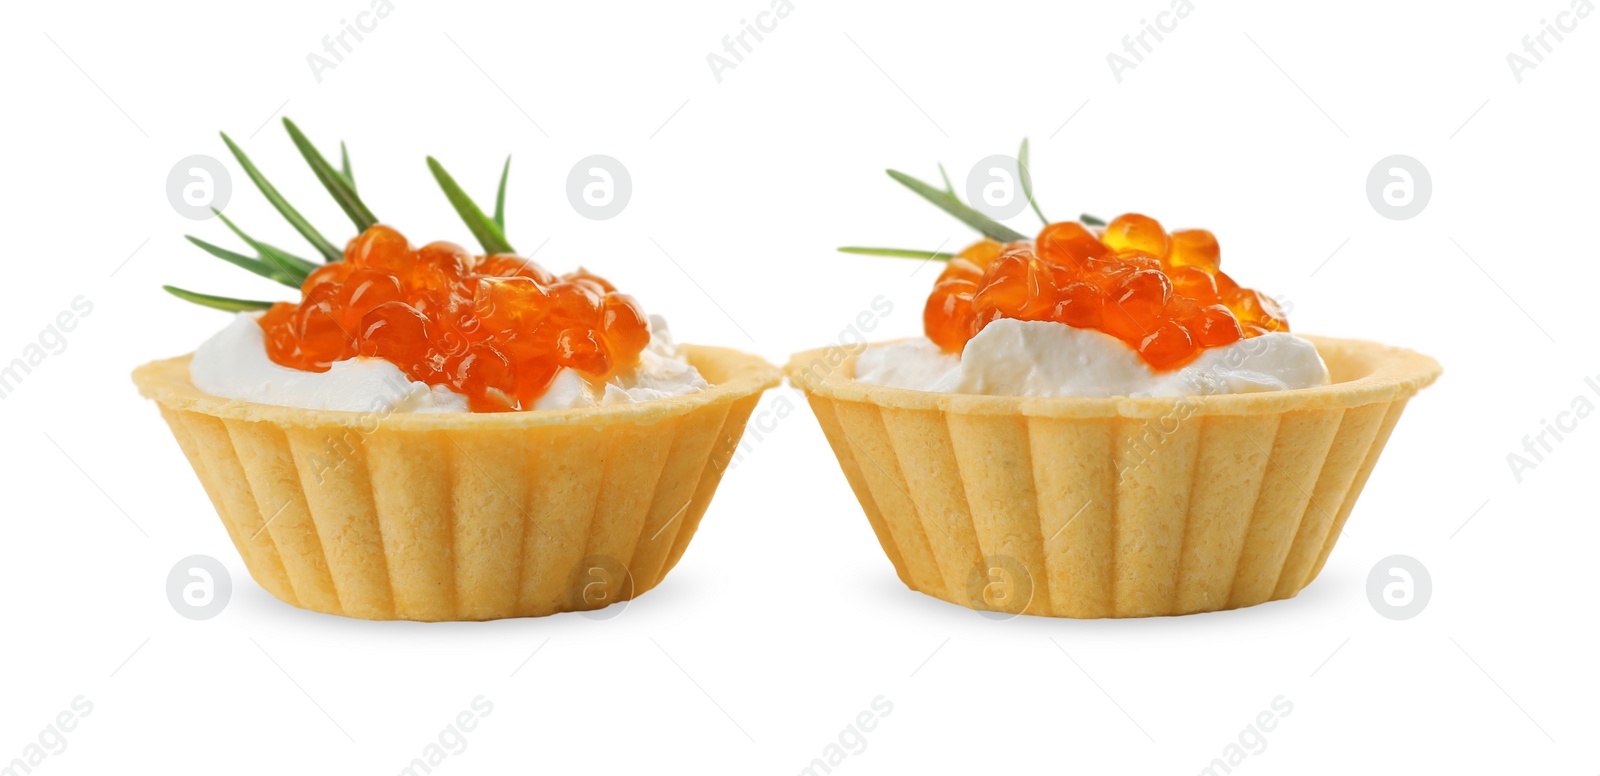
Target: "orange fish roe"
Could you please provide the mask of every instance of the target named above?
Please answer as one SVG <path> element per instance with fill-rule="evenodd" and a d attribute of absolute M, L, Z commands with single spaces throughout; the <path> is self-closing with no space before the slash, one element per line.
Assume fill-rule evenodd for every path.
<path fill-rule="evenodd" d="M 1034 240 L 1004 244 L 986 239 L 970 246 L 951 260 L 930 294 L 924 312 L 925 335 L 947 352 L 957 352 L 988 323 L 1001 318 L 1057 322 L 1102 331 L 1127 343 L 1156 371 L 1180 367 L 1204 350 L 1274 331 L 1289 331 L 1285 316 L 1274 300 L 1254 290 L 1241 287 L 1220 270 L 1220 250 L 1213 234 L 1202 229 L 1167 233 L 1156 220 L 1140 214 L 1125 214 L 1111 221 L 1099 235 L 1077 221 L 1048 224 Z"/>
<path fill-rule="evenodd" d="M 533 262 L 513 255 L 475 256 L 457 245 L 440 241 L 415 249 L 398 231 L 376 224 L 347 244 L 343 260 L 317 268 L 303 283 L 301 303 L 277 303 L 260 318 L 269 357 L 278 364 L 307 371 L 326 371 L 333 362 L 360 356 L 386 359 L 415 381 L 447 387 L 466 396 L 473 412 L 530 409 L 563 366 L 598 379 L 635 364 L 651 338 L 645 316 L 635 299 L 619 292 L 607 281 L 582 269 L 558 277 Z"/>

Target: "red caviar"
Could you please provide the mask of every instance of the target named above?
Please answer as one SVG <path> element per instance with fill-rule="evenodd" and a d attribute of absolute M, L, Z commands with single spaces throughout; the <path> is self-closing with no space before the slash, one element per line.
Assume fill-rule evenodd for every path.
<path fill-rule="evenodd" d="M 986 239 L 970 246 L 951 260 L 930 294 L 924 312 L 925 334 L 945 351 L 957 352 L 988 323 L 1001 318 L 1048 321 L 1102 331 L 1127 343 L 1155 370 L 1169 370 L 1189 362 L 1203 350 L 1274 331 L 1289 331 L 1286 318 L 1274 299 L 1238 285 L 1220 270 L 1220 250 L 1214 236 L 1206 230 L 1185 230 L 1169 234 L 1156 220 L 1138 213 L 1116 217 L 1099 235 L 1077 221 L 1048 224 L 1034 240 L 1004 244 Z"/>
<path fill-rule="evenodd" d="M 415 249 L 399 232 L 377 224 L 349 242 L 342 261 L 319 267 L 303 282 L 301 303 L 277 303 L 260 318 L 269 357 L 278 364 L 307 371 L 326 371 L 332 363 L 360 355 L 390 360 L 413 380 L 447 387 L 466 396 L 473 412 L 529 409 L 546 391 L 558 370 L 566 366 L 600 379 L 635 363 L 651 337 L 645 315 L 632 297 L 620 293 L 606 280 L 582 269 L 558 277 L 530 260 L 511 255 L 475 256 L 459 246 L 439 241 Z"/>

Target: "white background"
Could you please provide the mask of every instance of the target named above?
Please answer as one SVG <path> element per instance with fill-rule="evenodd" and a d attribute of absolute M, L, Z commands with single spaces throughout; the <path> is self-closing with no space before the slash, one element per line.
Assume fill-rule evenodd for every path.
<path fill-rule="evenodd" d="M 0 25 L 5 290 L 0 360 L 15 358 L 78 295 L 94 304 L 66 344 L 2 401 L 0 766 L 18 756 L 80 694 L 94 707 L 36 772 L 397 773 L 481 694 L 494 709 L 435 772 L 800 773 L 880 694 L 894 709 L 835 772 L 1200 773 L 1280 694 L 1294 707 L 1236 773 L 1594 773 L 1600 770 L 1593 484 L 1600 419 L 1584 420 L 1519 484 L 1505 459 L 1581 394 L 1600 367 L 1594 336 L 1597 16 L 1586 19 L 1518 84 L 1505 57 L 1569 3 L 1226 3 L 1202 1 L 1119 85 L 1105 59 L 1168 3 L 861 4 L 803 0 L 719 85 L 705 59 L 769 0 L 673 4 L 427 4 L 406 0 L 318 84 L 305 59 L 369 2 L 10 4 Z M 215 132 L 227 130 L 313 222 L 342 242 L 350 226 L 304 167 L 277 121 L 291 115 L 325 150 L 346 139 L 367 204 L 414 240 L 471 241 L 424 169 L 424 154 L 438 155 L 480 200 L 489 199 L 503 155 L 513 153 L 508 237 L 558 270 L 583 262 L 634 292 L 686 341 L 740 346 L 781 364 L 792 351 L 829 344 L 879 294 L 895 304 L 873 339 L 915 335 L 933 272 L 906 261 L 841 256 L 836 245 L 959 246 L 973 235 L 883 176 L 885 166 L 933 179 L 942 160 L 960 184 L 973 162 L 1032 137 L 1039 202 L 1055 218 L 1136 210 L 1219 234 L 1230 273 L 1293 302 L 1295 330 L 1386 341 L 1437 356 L 1447 373 L 1412 403 L 1322 576 L 1296 599 L 1237 612 L 1139 621 L 992 620 L 904 589 L 879 549 L 808 410 L 788 386 L 764 400 L 795 407 L 726 479 L 690 550 L 666 582 L 608 621 L 573 615 L 478 624 L 370 623 L 300 612 L 252 583 L 168 431 L 126 377 L 138 363 L 188 351 L 225 319 L 165 296 L 162 282 L 250 297 L 283 290 L 204 256 L 182 234 L 235 246 L 221 224 L 178 217 L 164 194 L 168 170 L 190 153 L 228 158 Z M 572 163 L 595 152 L 617 156 L 632 172 L 634 199 L 617 219 L 589 222 L 569 206 L 563 186 Z M 163 593 L 173 563 L 196 552 L 219 558 L 233 574 L 234 600 L 216 620 L 180 619 Z M 1388 621 L 1367 602 L 1366 576 L 1381 557 L 1413 555 L 1432 572 L 1434 598 L 1415 620 Z M 1369 169 L 1391 153 L 1415 156 L 1432 172 L 1432 201 L 1410 221 L 1380 218 L 1363 191 Z M 231 162 L 234 218 L 257 236 L 310 254 Z"/>

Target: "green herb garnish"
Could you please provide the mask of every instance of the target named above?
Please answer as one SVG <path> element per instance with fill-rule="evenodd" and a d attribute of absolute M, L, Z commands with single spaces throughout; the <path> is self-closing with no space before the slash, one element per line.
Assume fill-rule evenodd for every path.
<path fill-rule="evenodd" d="M 493 219 L 487 216 L 456 182 L 436 159 L 428 156 L 427 164 L 452 206 L 488 254 L 505 254 L 514 253 L 514 249 L 506 240 L 501 226 Z M 508 165 L 503 172 L 508 173 Z"/>
<path fill-rule="evenodd" d="M 364 231 L 379 221 L 361 200 L 345 174 L 331 167 L 314 146 L 290 119 L 284 117 L 283 122 L 292 140 L 320 181 L 352 221 L 358 231 Z M 348 168 L 348 157 L 341 142 L 342 164 Z"/>
<path fill-rule="evenodd" d="M 249 257 L 229 251 L 190 235 L 185 235 L 186 239 L 209 254 L 259 275 L 293 288 L 299 288 L 304 277 L 297 278 L 262 260 Z"/>
<path fill-rule="evenodd" d="M 1024 235 L 984 215 L 963 202 L 952 193 L 939 190 L 926 183 L 904 173 L 892 169 L 886 171 L 889 176 L 941 209 L 950 214 L 987 236 L 998 241 L 1007 242 L 1026 239 Z"/>
<path fill-rule="evenodd" d="M 495 210 L 493 218 L 495 224 L 504 232 L 504 211 L 507 181 L 512 156 L 508 155 L 504 164 L 497 192 Z"/>
<path fill-rule="evenodd" d="M 279 213 L 324 257 L 325 262 L 335 262 L 342 258 L 341 252 L 304 219 L 263 175 L 226 133 L 221 133 L 222 138 L 248 176 Z"/>
<path fill-rule="evenodd" d="M 301 281 L 319 266 L 314 263 L 266 243 L 257 241 L 245 233 L 221 212 L 213 210 L 218 218 L 237 236 L 257 251 L 260 255 L 258 259 L 280 270 L 286 275 L 298 278 L 294 287 L 298 288 Z"/>
<path fill-rule="evenodd" d="M 165 284 L 162 289 L 181 299 L 203 306 L 230 312 L 252 311 L 269 309 L 275 303 L 267 301 L 241 299 L 204 294 Z"/>
<path fill-rule="evenodd" d="M 299 290 L 308 275 L 321 265 L 251 237 L 224 214 L 214 209 L 216 216 L 258 255 L 251 257 L 187 234 L 185 239 L 212 256 L 289 287 Z M 357 194 L 348 149 L 341 140 L 339 166 L 336 170 L 289 118 L 282 119 L 290 138 L 314 174 L 360 232 L 380 222 Z M 449 200 L 488 253 L 513 253 L 513 249 L 504 239 L 504 210 L 510 159 L 508 155 L 498 186 L 494 218 L 486 217 L 432 156 L 426 161 Z M 316 249 L 325 264 L 343 260 L 343 252 L 313 227 L 277 190 L 226 133 L 220 136 L 248 176 L 283 218 Z M 162 288 L 179 298 L 209 308 L 233 312 L 270 309 L 273 302 L 218 296 L 167 285 Z"/>
<path fill-rule="evenodd" d="M 911 176 L 895 170 L 887 170 L 888 175 L 926 200 L 975 229 L 985 236 L 1002 243 L 1025 240 L 1026 236 L 987 216 L 966 204 L 958 198 L 941 162 L 938 167 L 945 187 L 943 191 Z M 852 246 L 838 248 L 840 252 L 853 254 L 905 258 L 948 260 L 960 254 L 926 250 Z M 1029 164 L 1029 140 L 1023 138 L 1017 157 L 1019 182 L 1029 205 L 1042 222 L 1047 226 L 1051 223 L 1034 199 Z M 1081 214 L 1078 221 L 1091 226 L 1105 226 L 1105 221 L 1089 214 Z"/>
<path fill-rule="evenodd" d="M 1049 226 L 1050 220 L 1044 216 L 1033 195 L 1029 167 L 1029 144 L 1028 139 L 1024 138 L 1021 143 L 1020 149 L 1017 157 L 1019 178 L 1021 187 L 1030 206 L 1044 225 Z"/>
<path fill-rule="evenodd" d="M 341 140 L 340 144 L 341 158 L 341 171 L 344 176 L 346 181 L 352 190 L 356 188 L 349 156 L 344 142 Z"/>
<path fill-rule="evenodd" d="M 851 254 L 920 259 L 931 259 L 945 261 L 954 258 L 957 254 L 934 251 L 926 251 L 911 249 L 903 249 L 847 246 L 838 248 L 839 252 Z"/>

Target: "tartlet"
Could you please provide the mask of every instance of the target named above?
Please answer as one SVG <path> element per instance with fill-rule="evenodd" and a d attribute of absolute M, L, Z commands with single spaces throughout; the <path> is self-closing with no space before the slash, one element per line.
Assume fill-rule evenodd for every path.
<path fill-rule="evenodd" d="M 156 402 L 253 578 L 275 597 L 300 608 L 363 619 L 480 620 L 598 609 L 652 589 L 679 560 L 704 514 L 761 392 L 780 381 L 778 370 L 756 357 L 721 348 L 673 345 L 660 319 L 647 317 L 637 301 L 583 268 L 559 276 L 516 254 L 503 234 L 507 160 L 493 217 L 486 216 L 434 159 L 427 160 L 444 193 L 483 247 L 481 256 L 444 241 L 417 247 L 377 219 L 357 194 L 347 155 L 336 170 L 287 119 L 290 138 L 359 231 L 341 251 L 301 217 L 225 134 L 224 140 L 248 176 L 323 259 L 315 263 L 250 237 L 219 212 L 216 216 L 258 254 L 248 256 L 190 237 L 205 252 L 298 291 L 297 301 L 269 302 L 215 296 L 167 286 L 169 293 L 197 304 L 245 315 L 189 355 L 143 364 L 132 375 L 141 393 Z"/>
<path fill-rule="evenodd" d="M 142 394 L 156 401 L 253 578 L 277 598 L 304 609 L 365 619 L 479 620 L 595 609 L 651 590 L 678 561 L 700 523 L 760 394 L 778 381 L 778 371 L 760 359 L 729 350 L 685 345 L 685 351 L 713 386 L 702 392 L 636 404 L 519 413 L 387 414 L 309 410 L 218 398 L 196 390 L 188 376 L 188 356 L 148 363 L 133 373 Z M 340 465 L 325 466 L 330 449 L 338 452 Z"/>
<path fill-rule="evenodd" d="M 842 358 L 838 348 L 797 353 L 784 371 L 805 395 L 898 578 L 913 590 L 980 611 L 1081 618 L 1175 615 L 1236 608 L 1294 596 L 1319 574 L 1410 397 L 1441 374 L 1437 361 L 1411 351 L 1362 341 L 1289 335 L 1287 317 L 1274 299 L 1237 284 L 1222 271 L 1216 238 L 1202 229 L 1168 233 L 1154 219 L 1138 214 L 1052 223 L 1033 201 L 1024 145 L 1018 157 L 1023 195 L 1045 226 L 1036 239 L 1020 234 L 959 201 L 947 183 L 944 191 L 891 169 L 890 176 L 982 233 L 987 238 L 955 254 L 882 248 L 844 248 L 848 253 L 948 261 L 924 308 L 925 341 L 871 345 Z M 1235 382 L 1250 353 L 1267 353 L 1282 371 Z M 898 356 L 909 360 L 858 378 L 862 355 L 879 346 L 878 366 Z M 1202 363 L 1206 375 L 1178 391 L 1177 370 Z M 968 359 L 975 370 L 993 367 L 1003 381 L 966 373 Z M 1040 385 L 1040 374 L 1072 378 L 1071 384 Z M 1024 374 L 1026 391 L 1002 382 Z M 1086 388 L 1083 375 L 1108 381 Z"/>
<path fill-rule="evenodd" d="M 1325 387 L 1189 398 L 1038 398 L 946 394 L 865 384 L 852 379 L 855 357 L 830 370 L 823 350 L 798 353 L 785 368 L 789 378 L 805 395 L 899 579 L 910 588 L 972 609 L 1078 618 L 1172 615 L 1236 608 L 1294 596 L 1319 574 L 1408 400 L 1441 372 L 1437 361 L 1413 352 L 1366 342 L 1312 337 L 1334 380 Z"/>

